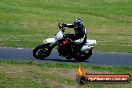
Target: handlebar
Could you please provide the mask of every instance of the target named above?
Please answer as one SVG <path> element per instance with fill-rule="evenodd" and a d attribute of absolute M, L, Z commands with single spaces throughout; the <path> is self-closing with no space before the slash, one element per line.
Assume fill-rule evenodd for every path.
<path fill-rule="evenodd" d="M 63 31 L 65 30 L 64 26 L 62 24 L 58 23 L 58 27 Z"/>

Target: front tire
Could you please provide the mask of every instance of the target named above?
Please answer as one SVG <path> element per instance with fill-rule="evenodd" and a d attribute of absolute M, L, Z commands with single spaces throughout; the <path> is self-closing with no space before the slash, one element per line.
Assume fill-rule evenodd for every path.
<path fill-rule="evenodd" d="M 33 51 L 33 56 L 37 59 L 43 59 L 50 55 L 52 48 L 48 45 L 50 44 L 44 44 L 37 46 Z"/>

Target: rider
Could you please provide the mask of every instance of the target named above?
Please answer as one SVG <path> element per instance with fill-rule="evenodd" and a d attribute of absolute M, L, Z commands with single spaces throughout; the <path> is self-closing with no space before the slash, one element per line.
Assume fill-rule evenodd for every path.
<path fill-rule="evenodd" d="M 85 40 L 86 36 L 86 29 L 83 24 L 83 21 L 79 18 L 75 20 L 73 24 L 67 24 L 63 23 L 62 26 L 70 28 L 74 28 L 75 34 L 74 38 L 74 42 L 78 44 L 79 42 L 79 44 L 83 42 Z"/>
<path fill-rule="evenodd" d="M 78 19 L 74 19 L 76 20 L 72 23 L 74 24 L 68 24 L 62 23 L 62 25 L 63 27 L 74 28 L 75 34 L 75 35 L 70 38 L 73 42 L 74 46 L 72 47 L 77 47 L 73 49 L 75 53 L 76 52 L 80 51 L 81 47 L 85 44 L 86 40 L 86 29 L 83 24 L 83 22 L 79 17 Z M 73 54 L 70 54 L 65 58 L 70 59 L 71 59 L 72 55 Z M 70 36 L 68 35 L 67 35 L 68 37 Z M 66 35 L 65 36 L 66 38 Z"/>

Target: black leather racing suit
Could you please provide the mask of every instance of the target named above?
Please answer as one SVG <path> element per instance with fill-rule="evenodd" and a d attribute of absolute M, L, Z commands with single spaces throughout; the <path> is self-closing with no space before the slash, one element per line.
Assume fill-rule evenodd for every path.
<path fill-rule="evenodd" d="M 77 40 L 82 39 L 86 37 L 86 28 L 84 26 L 76 28 L 76 26 L 75 28 L 73 24 L 63 24 L 64 27 L 73 28 L 74 28 L 75 33 L 75 37 L 74 40 Z M 80 41 L 80 43 L 81 43 L 81 42 Z"/>
<path fill-rule="evenodd" d="M 86 28 L 84 26 L 76 28 L 76 26 L 75 28 L 73 24 L 63 24 L 64 27 L 73 28 L 74 28 L 75 34 L 74 38 L 72 35 L 72 39 L 74 42 L 74 46 L 77 48 L 74 48 L 75 52 L 81 51 L 80 50 L 85 43 L 86 41 Z"/>
<path fill-rule="evenodd" d="M 73 25 L 75 24 L 63 24 L 65 23 L 61 24 L 65 27 L 70 28 L 74 28 L 75 34 L 76 35 L 72 36 L 72 39 L 74 43 L 73 42 L 74 45 L 72 46 L 76 48 L 73 49 L 73 52 L 80 52 L 80 50 L 85 43 L 86 41 L 86 28 L 82 25 L 81 27 L 77 27 L 77 28 Z M 72 53 L 68 55 L 67 58 L 68 58 L 72 57 Z"/>

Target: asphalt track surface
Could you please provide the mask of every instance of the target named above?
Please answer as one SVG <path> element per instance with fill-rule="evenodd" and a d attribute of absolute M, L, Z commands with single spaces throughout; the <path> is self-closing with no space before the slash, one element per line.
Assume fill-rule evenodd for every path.
<path fill-rule="evenodd" d="M 61 63 L 66 62 L 72 63 L 83 64 L 92 64 L 96 65 L 111 66 L 132 66 L 132 53 L 125 53 L 121 52 L 123 53 L 106 52 L 94 52 L 93 54 L 87 61 L 83 62 L 77 62 L 73 59 L 69 61 L 67 60 L 63 57 L 59 56 L 56 50 L 53 50 L 51 54 L 49 55 L 51 56 L 49 56 L 43 60 L 37 60 L 33 57 L 32 53 L 32 49 L 18 49 L 4 48 L 0 48 L 0 60 L 10 60 L 25 61 L 35 61 L 50 62 L 63 62 Z"/>

